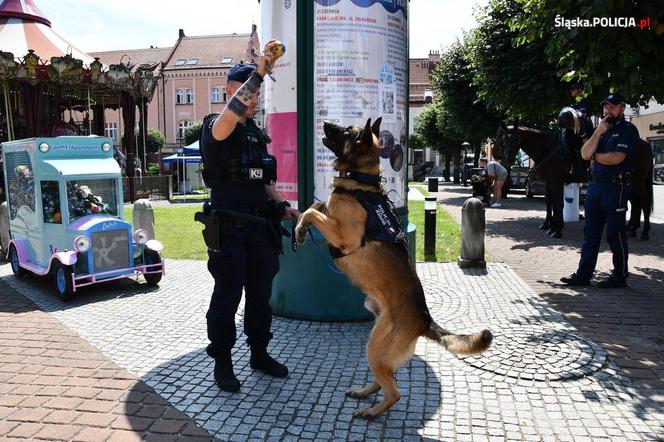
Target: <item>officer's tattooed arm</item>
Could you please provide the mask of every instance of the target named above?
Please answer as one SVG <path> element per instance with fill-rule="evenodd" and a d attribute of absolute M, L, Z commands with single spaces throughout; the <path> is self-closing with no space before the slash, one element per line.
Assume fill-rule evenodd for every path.
<path fill-rule="evenodd" d="M 232 97 L 222 113 L 215 121 L 211 131 L 216 140 L 224 140 L 232 133 L 238 122 L 244 122 L 245 119 L 253 117 L 253 111 L 257 105 L 258 97 L 260 94 L 260 86 L 267 71 L 274 63 L 277 57 L 272 56 L 272 48 L 281 45 L 281 41 L 271 40 L 265 46 L 263 52 L 259 58 L 257 68 L 254 74 L 251 75 L 247 81 L 234 91 Z"/>

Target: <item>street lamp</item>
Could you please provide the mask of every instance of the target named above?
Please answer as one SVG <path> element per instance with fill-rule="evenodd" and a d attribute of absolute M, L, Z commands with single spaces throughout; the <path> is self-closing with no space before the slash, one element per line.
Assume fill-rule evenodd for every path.
<path fill-rule="evenodd" d="M 466 187 L 467 185 L 467 178 L 468 173 L 467 172 L 467 166 L 466 161 L 468 149 L 470 148 L 470 143 L 466 141 L 462 143 L 462 151 L 461 151 L 463 156 L 462 167 L 462 172 L 463 186 Z"/>

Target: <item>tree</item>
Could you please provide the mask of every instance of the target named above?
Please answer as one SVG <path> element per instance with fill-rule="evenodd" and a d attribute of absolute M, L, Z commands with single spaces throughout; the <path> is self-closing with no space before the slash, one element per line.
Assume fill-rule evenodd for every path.
<path fill-rule="evenodd" d="M 155 153 L 159 151 L 164 147 L 165 141 L 165 137 L 163 133 L 156 129 L 150 128 L 147 132 L 146 138 L 147 152 L 150 153 Z"/>
<path fill-rule="evenodd" d="M 477 98 L 490 108 L 509 119 L 533 125 L 549 125 L 562 107 L 571 103 L 568 84 L 562 82 L 556 66 L 550 61 L 545 51 L 551 32 L 550 27 L 541 30 L 538 38 L 534 38 L 519 47 L 515 43 L 520 36 L 519 31 L 510 26 L 513 20 L 517 21 L 522 20 L 526 13 L 522 4 L 515 0 L 491 0 L 489 4 L 478 16 L 479 26 L 468 36 L 470 69 L 474 74 L 472 83 L 477 89 Z"/>
<path fill-rule="evenodd" d="M 664 10 L 660 1 L 645 1 L 623 0 L 580 2 L 573 0 L 516 0 L 523 13 L 512 18 L 512 27 L 517 34 L 516 41 L 520 46 L 516 50 L 522 50 L 532 45 L 542 49 L 548 60 L 556 67 L 558 76 L 567 81 L 582 79 L 586 85 L 585 93 L 590 96 L 591 103 L 597 103 L 610 92 L 620 92 L 633 104 L 645 104 L 651 97 L 664 103 L 664 72 L 661 68 L 661 62 L 664 58 Z M 566 26 L 570 19 L 577 18 L 591 20 L 612 19 L 633 17 L 635 27 L 610 27 L 606 26 L 580 27 Z M 644 29 L 638 27 L 640 18 L 649 20 L 649 27 Z M 628 21 L 622 24 L 631 25 Z"/>
<path fill-rule="evenodd" d="M 189 145 L 199 140 L 200 136 L 200 132 L 202 127 L 202 121 L 197 121 L 186 127 L 184 134 L 184 141 L 185 145 Z"/>

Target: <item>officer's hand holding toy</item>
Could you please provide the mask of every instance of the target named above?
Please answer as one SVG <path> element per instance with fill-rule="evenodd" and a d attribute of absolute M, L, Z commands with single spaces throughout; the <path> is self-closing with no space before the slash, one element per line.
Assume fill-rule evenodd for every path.
<path fill-rule="evenodd" d="M 284 55 L 286 47 L 283 43 L 277 40 L 272 39 L 267 42 L 261 55 L 258 61 L 258 66 L 257 71 L 259 75 L 264 76 L 268 74 L 273 81 L 276 81 L 272 74 L 272 70 L 277 59 Z"/>

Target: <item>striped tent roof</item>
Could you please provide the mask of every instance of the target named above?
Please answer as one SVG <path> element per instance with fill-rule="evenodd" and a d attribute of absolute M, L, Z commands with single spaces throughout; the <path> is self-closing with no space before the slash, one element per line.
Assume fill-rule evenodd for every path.
<path fill-rule="evenodd" d="M 59 57 L 70 53 L 74 58 L 82 60 L 85 65 L 89 65 L 94 60 L 90 56 L 72 45 L 53 30 L 50 22 L 37 7 L 32 0 L 0 0 L 0 50 L 12 53 L 16 58 L 21 58 L 27 54 L 30 48 L 44 61 L 50 61 L 51 57 Z"/>

